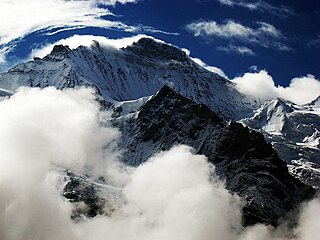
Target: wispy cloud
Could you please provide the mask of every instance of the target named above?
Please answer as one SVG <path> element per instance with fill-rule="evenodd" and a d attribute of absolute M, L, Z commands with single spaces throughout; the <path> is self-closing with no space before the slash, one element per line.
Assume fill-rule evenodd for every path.
<path fill-rule="evenodd" d="M 248 9 L 252 11 L 258 11 L 272 14 L 281 17 L 287 17 L 295 14 L 294 10 L 288 6 L 283 5 L 279 6 L 274 6 L 262 0 L 254 1 L 250 1 L 236 0 L 238 1 L 232 0 L 216 0 L 221 4 L 227 6 L 234 7 L 234 6 L 243 8 Z"/>
<path fill-rule="evenodd" d="M 14 43 L 22 39 L 29 34 L 39 31 L 47 35 L 51 35 L 63 31 L 88 27 L 94 27 L 119 30 L 129 32 L 139 32 L 143 31 L 150 32 L 159 32 L 169 34 L 170 33 L 152 28 L 153 27 L 139 25 L 137 26 L 128 25 L 118 20 L 107 20 L 108 16 L 115 16 L 109 9 L 112 6 L 118 4 L 134 3 L 139 0 L 75 0 L 71 1 L 67 0 L 27 0 L 21 1 L 19 0 L 1 1 L 0 16 L 0 60 L 4 63 L 6 55 Z"/>
<path fill-rule="evenodd" d="M 320 34 L 317 34 L 317 37 L 312 40 L 308 42 L 306 46 L 308 47 L 306 48 L 319 48 L 320 46 Z"/>
<path fill-rule="evenodd" d="M 281 39 L 285 39 L 285 37 L 280 30 L 277 29 L 274 25 L 264 22 L 255 22 L 256 27 L 255 28 L 248 26 L 242 24 L 233 20 L 227 20 L 222 23 L 218 23 L 215 21 L 207 21 L 202 20 L 194 22 L 187 25 L 186 29 L 190 32 L 196 37 L 210 38 L 214 37 L 227 39 L 231 41 L 239 40 L 244 43 L 248 43 L 261 46 L 267 48 L 273 48 L 286 51 L 291 49 L 283 43 L 280 42 Z M 247 49 L 246 53 L 252 53 Z M 235 50 L 234 46 L 232 50 Z"/>
<path fill-rule="evenodd" d="M 253 50 L 247 47 L 242 46 L 238 46 L 231 44 L 230 44 L 226 47 L 221 46 L 217 47 L 217 50 L 222 51 L 229 53 L 236 53 L 241 55 L 245 55 L 254 56 L 255 54 Z"/>
<path fill-rule="evenodd" d="M 264 36 L 274 37 L 275 38 L 279 38 L 283 36 L 280 30 L 277 29 L 271 24 L 263 22 L 257 22 L 258 28 L 252 28 L 248 26 L 243 25 L 240 23 L 233 20 L 228 20 L 221 24 L 220 24 L 215 21 L 199 21 L 191 23 L 187 25 L 187 29 L 195 35 L 193 36 L 213 36 L 225 38 L 229 38 L 246 39 L 250 37 L 258 38 Z"/>

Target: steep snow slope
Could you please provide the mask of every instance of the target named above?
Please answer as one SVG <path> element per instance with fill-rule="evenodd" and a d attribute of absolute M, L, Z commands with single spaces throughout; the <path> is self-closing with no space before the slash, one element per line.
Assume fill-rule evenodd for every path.
<path fill-rule="evenodd" d="M 298 105 L 283 99 L 275 99 L 265 104 L 259 109 L 255 113 L 253 117 L 241 120 L 243 124 L 261 132 L 265 135 L 267 141 L 271 142 L 273 146 L 277 151 L 281 158 L 287 161 L 290 166 L 290 171 L 295 175 L 313 186 L 320 187 L 320 111 L 319 96 L 317 99 L 308 104 Z"/>
<path fill-rule="evenodd" d="M 36 58 L 32 61 L 21 64 L 0 75 L 0 87 L 13 91 L 20 86 L 35 86 L 39 87 L 54 86 L 60 89 L 82 85 L 94 86 L 106 100 L 112 102 L 132 100 L 147 96 L 153 95 L 164 85 L 168 85 L 183 95 L 190 98 L 199 103 L 203 103 L 209 106 L 223 117 L 235 119 L 240 119 L 251 113 L 253 109 L 257 108 L 260 104 L 254 100 L 239 93 L 233 83 L 222 77 L 203 68 L 195 63 L 181 50 L 175 47 L 146 38 L 141 38 L 139 41 L 123 49 L 105 48 L 94 42 L 90 48 L 81 46 L 73 51 L 66 46 L 55 46 L 51 53 L 42 59 Z"/>

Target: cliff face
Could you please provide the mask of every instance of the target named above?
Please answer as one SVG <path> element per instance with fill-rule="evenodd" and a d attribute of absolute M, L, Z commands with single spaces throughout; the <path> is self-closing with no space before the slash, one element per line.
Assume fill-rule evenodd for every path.
<path fill-rule="evenodd" d="M 263 136 L 259 133 L 252 131 L 238 123 L 232 122 L 226 123 L 205 105 L 197 104 L 175 92 L 168 87 L 164 87 L 141 108 L 137 118 L 131 122 L 130 128 L 123 129 L 124 133 L 121 147 L 126 150 L 123 154 L 123 161 L 132 165 L 138 165 L 160 150 L 168 150 L 173 146 L 179 144 L 185 144 L 194 148 L 196 153 L 207 155 L 209 161 L 215 165 L 216 171 L 221 178 L 225 180 L 227 189 L 245 199 L 246 204 L 243 210 L 243 222 L 244 226 L 259 223 L 277 225 L 277 221 L 292 209 L 296 207 L 304 200 L 313 196 L 314 190 L 293 177 L 289 173 L 285 162 L 280 159 L 270 144 L 266 143 Z"/>

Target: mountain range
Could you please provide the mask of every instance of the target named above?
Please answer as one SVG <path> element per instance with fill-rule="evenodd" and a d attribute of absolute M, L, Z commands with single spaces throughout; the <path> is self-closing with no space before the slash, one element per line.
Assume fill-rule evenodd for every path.
<path fill-rule="evenodd" d="M 229 191 L 237 194 L 244 199 L 243 222 L 244 226 L 262 223 L 277 225 L 278 221 L 305 200 L 310 199 L 315 193 L 314 188 L 320 188 L 320 97 L 305 105 L 298 105 L 283 99 L 277 98 L 270 101 L 263 101 L 239 92 L 235 83 L 198 65 L 179 48 L 150 38 L 143 38 L 127 47 L 119 49 L 102 46 L 96 41 L 89 47 L 81 46 L 73 50 L 66 46 L 58 45 L 53 48 L 52 52 L 43 58 L 35 58 L 31 61 L 17 65 L 4 73 L 0 74 L 0 97 L 8 96 L 21 86 L 44 88 L 48 86 L 53 86 L 59 89 L 87 86 L 94 88 L 102 108 L 112 111 L 111 124 L 120 129 L 122 133 L 118 148 L 122 150 L 121 161 L 131 166 L 138 166 L 159 151 L 168 150 L 179 143 L 191 146 L 196 153 L 205 155 L 214 166 L 217 174 L 224 180 Z M 69 172 L 63 195 L 72 202 L 83 201 L 89 206 L 89 210 L 79 210 L 78 214 L 84 214 L 91 217 L 101 213 L 101 207 L 107 200 L 98 198 L 96 193 L 100 189 L 97 181 L 88 182 L 87 178 Z"/>

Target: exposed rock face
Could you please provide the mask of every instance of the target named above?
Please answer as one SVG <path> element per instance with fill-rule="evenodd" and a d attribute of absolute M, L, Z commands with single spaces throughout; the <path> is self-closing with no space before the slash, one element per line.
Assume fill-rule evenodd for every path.
<path fill-rule="evenodd" d="M 78 175 L 66 170 L 64 179 L 65 181 L 65 185 L 63 189 L 63 196 L 74 205 L 71 218 L 76 221 L 81 221 L 83 217 L 92 218 L 98 215 L 111 215 L 115 208 L 117 203 L 115 199 L 122 199 L 118 197 L 121 194 L 120 189 L 115 188 L 108 185 L 102 179 L 94 180 L 86 176 L 82 175 Z"/>
<path fill-rule="evenodd" d="M 263 136 L 259 133 L 252 131 L 235 122 L 226 123 L 207 107 L 196 103 L 178 94 L 168 87 L 164 87 L 150 100 L 142 107 L 136 120 L 131 123 L 131 128 L 123 129 L 124 133 L 122 149 L 126 149 L 123 155 L 123 161 L 132 165 L 137 165 L 146 160 L 152 155 L 160 150 L 167 150 L 177 144 L 185 144 L 194 148 L 197 153 L 206 155 L 209 161 L 215 165 L 217 174 L 226 181 L 226 187 L 232 192 L 239 194 L 246 202 L 243 212 L 243 222 L 244 226 L 259 223 L 276 225 L 279 218 L 284 217 L 288 211 L 295 208 L 304 200 L 313 196 L 314 190 L 293 177 L 289 173 L 285 162 L 280 159 L 270 144 L 266 143 Z"/>

